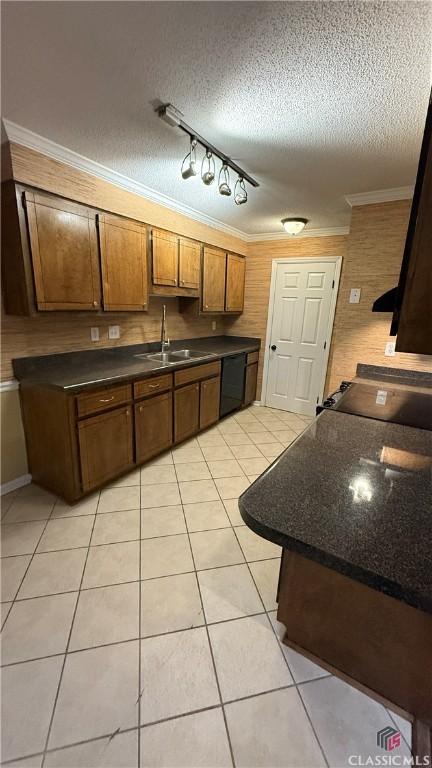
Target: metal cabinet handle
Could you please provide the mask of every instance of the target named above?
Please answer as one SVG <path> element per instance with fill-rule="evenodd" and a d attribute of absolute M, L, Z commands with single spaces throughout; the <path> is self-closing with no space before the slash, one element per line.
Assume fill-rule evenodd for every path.
<path fill-rule="evenodd" d="M 149 389 L 158 389 L 160 386 L 160 384 L 149 384 Z"/>
<path fill-rule="evenodd" d="M 104 403 L 108 403 L 114 400 L 114 396 L 109 397 L 111 398 L 100 398 L 99 402 Z"/>
<path fill-rule="evenodd" d="M 129 410 L 125 410 L 127 411 L 125 412 L 127 417 L 128 417 L 130 413 Z"/>
<path fill-rule="evenodd" d="M 93 301 L 93 305 L 94 307 L 98 307 L 98 303 L 97 301 Z"/>
<path fill-rule="evenodd" d="M 272 346 L 271 344 L 271 350 L 275 351 L 277 347 L 276 346 L 274 343 Z"/>
<path fill-rule="evenodd" d="M 142 412 L 143 410 L 143 406 L 140 406 L 139 408 L 139 412 Z"/>

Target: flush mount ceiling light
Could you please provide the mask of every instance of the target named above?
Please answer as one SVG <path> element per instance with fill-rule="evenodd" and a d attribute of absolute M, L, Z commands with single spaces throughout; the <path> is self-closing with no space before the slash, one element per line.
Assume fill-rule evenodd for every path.
<path fill-rule="evenodd" d="M 204 184 L 209 185 L 213 183 L 215 176 L 215 156 L 221 161 L 222 165 L 219 175 L 219 182 L 218 186 L 220 194 L 226 196 L 232 196 L 229 175 L 229 168 L 239 176 L 235 186 L 234 200 L 238 206 L 247 202 L 248 196 L 245 185 L 246 180 L 252 187 L 258 187 L 259 183 L 228 157 L 195 131 L 183 121 L 181 112 L 171 104 L 165 104 L 156 109 L 157 114 L 170 126 L 179 128 L 190 137 L 190 151 L 183 161 L 182 168 L 182 178 L 187 179 L 197 174 L 196 165 L 196 150 L 197 144 L 201 145 L 205 151 L 201 169 L 201 177 Z"/>
<path fill-rule="evenodd" d="M 309 220 L 305 218 L 296 217 L 292 218 L 285 218 L 281 220 L 281 222 L 286 232 L 290 235 L 294 236 L 299 234 L 304 228 L 308 221 Z"/>

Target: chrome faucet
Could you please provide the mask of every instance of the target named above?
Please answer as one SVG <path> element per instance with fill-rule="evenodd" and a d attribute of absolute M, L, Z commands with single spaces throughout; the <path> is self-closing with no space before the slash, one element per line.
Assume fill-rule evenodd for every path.
<path fill-rule="evenodd" d="M 164 353 L 170 345 L 170 341 L 167 336 L 166 319 L 166 305 L 163 305 L 162 313 L 161 326 L 161 352 Z"/>

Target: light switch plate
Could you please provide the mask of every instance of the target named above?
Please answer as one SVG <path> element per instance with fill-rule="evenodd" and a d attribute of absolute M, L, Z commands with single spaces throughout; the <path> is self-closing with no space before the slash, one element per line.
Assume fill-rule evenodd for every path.
<path fill-rule="evenodd" d="M 100 337 L 99 328 L 97 327 L 91 327 L 90 332 L 91 330 L 90 337 L 91 335 L 91 340 L 95 342 L 95 341 L 99 341 Z"/>
<path fill-rule="evenodd" d="M 389 341 L 386 343 L 385 350 L 385 355 L 388 356 L 395 356 L 395 341 Z"/>
<path fill-rule="evenodd" d="M 361 290 L 360 288 L 353 288 L 350 290 L 349 303 L 358 303 L 360 302 Z"/>
<path fill-rule="evenodd" d="M 120 326 L 118 325 L 110 325 L 108 335 L 109 339 L 116 339 L 120 338 Z"/>

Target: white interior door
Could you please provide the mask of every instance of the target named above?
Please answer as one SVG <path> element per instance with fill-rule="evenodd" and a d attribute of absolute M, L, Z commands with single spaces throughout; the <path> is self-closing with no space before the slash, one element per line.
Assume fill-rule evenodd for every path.
<path fill-rule="evenodd" d="M 303 260 L 277 263 L 274 288 L 274 300 L 270 334 L 267 383 L 266 392 L 266 405 L 281 409 L 314 416 L 317 400 L 321 393 L 323 378 L 323 369 L 327 356 L 324 345 L 327 340 L 336 266 L 336 261 L 311 261 Z"/>

